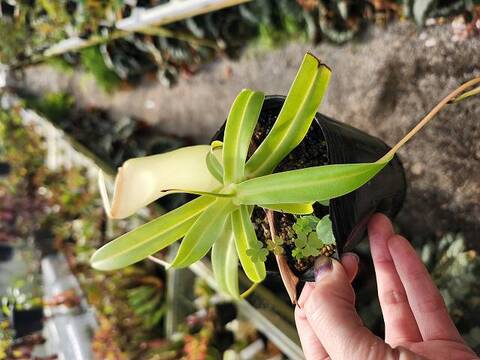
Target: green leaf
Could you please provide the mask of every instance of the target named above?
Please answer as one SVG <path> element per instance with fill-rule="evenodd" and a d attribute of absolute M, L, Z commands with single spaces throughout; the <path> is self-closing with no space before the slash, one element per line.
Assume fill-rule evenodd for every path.
<path fill-rule="evenodd" d="M 218 140 L 214 140 L 214 142 L 213 140 L 210 146 L 211 150 L 214 150 L 212 151 L 223 149 L 223 142 Z"/>
<path fill-rule="evenodd" d="M 217 198 L 214 203 L 201 214 L 186 234 L 179 248 L 176 256 L 171 265 L 176 268 L 186 267 L 194 263 L 204 257 L 223 232 L 226 223 L 230 213 L 235 208 L 230 199 L 221 198 Z"/>
<path fill-rule="evenodd" d="M 247 249 L 246 254 L 251 258 L 253 262 L 263 262 L 265 261 L 268 254 L 268 250 L 264 248 L 263 244 L 262 242 L 257 240 L 257 242 L 253 244 L 251 248 Z"/>
<path fill-rule="evenodd" d="M 217 189 L 213 189 L 217 191 L 204 191 L 188 189 L 182 188 L 184 189 L 176 188 L 174 189 L 168 189 L 167 191 L 171 192 L 171 193 L 175 192 L 176 193 L 185 193 L 194 195 L 205 196 L 215 197 L 222 198 L 232 198 L 236 195 L 235 194 L 231 192 L 217 192 L 222 189 L 221 188 Z"/>
<path fill-rule="evenodd" d="M 274 249 L 277 245 L 272 240 L 268 239 L 266 242 L 267 244 L 267 248 L 269 251 L 273 251 Z"/>
<path fill-rule="evenodd" d="M 130 305 L 135 307 L 147 301 L 153 297 L 157 290 L 154 287 L 150 286 L 139 286 L 141 287 L 134 288 L 130 290 L 127 294 Z"/>
<path fill-rule="evenodd" d="M 320 220 L 320 219 L 313 215 L 309 216 L 302 216 L 297 219 L 296 223 L 300 225 L 302 229 L 307 230 L 308 232 L 312 231 L 316 228 L 317 224 Z"/>
<path fill-rule="evenodd" d="M 242 206 L 231 213 L 231 221 L 235 238 L 236 249 L 241 263 L 247 277 L 253 282 L 260 282 L 266 277 L 266 271 L 264 262 L 255 262 L 248 256 L 247 251 L 250 249 L 256 249 L 258 246 L 257 242 L 258 242 L 253 226 L 250 219 L 249 211 L 247 206 Z"/>
<path fill-rule="evenodd" d="M 220 290 L 230 295 L 235 298 L 239 298 L 238 275 L 238 258 L 235 246 L 235 242 L 230 221 L 227 221 L 224 232 L 217 241 L 213 244 L 211 258 L 213 272 L 217 283 Z"/>
<path fill-rule="evenodd" d="M 231 108 L 226 124 L 224 136 L 223 156 L 224 172 L 224 184 L 236 183 L 243 180 L 244 174 L 245 163 L 250 143 L 262 106 L 264 99 L 264 94 L 259 92 L 254 92 L 249 89 L 243 89 L 235 100 Z"/>
<path fill-rule="evenodd" d="M 299 223 L 295 223 L 292 227 L 292 228 L 297 235 L 303 232 L 304 227 L 300 224 Z"/>
<path fill-rule="evenodd" d="M 308 245 L 303 249 L 302 250 L 304 257 L 315 256 L 319 255 L 320 252 L 319 249 L 316 248 L 312 246 Z"/>
<path fill-rule="evenodd" d="M 318 223 L 316 229 L 316 233 L 318 238 L 326 245 L 334 244 L 336 243 L 333 231 L 332 223 L 329 215 L 325 215 Z"/>
<path fill-rule="evenodd" d="M 301 248 L 305 247 L 307 243 L 307 237 L 306 233 L 299 233 L 297 238 L 294 240 L 295 244 L 296 247 Z"/>
<path fill-rule="evenodd" d="M 296 259 L 300 259 L 304 257 L 301 249 L 296 248 L 292 250 L 292 256 Z"/>
<path fill-rule="evenodd" d="M 280 212 L 288 213 L 292 214 L 301 215 L 309 214 L 313 213 L 313 208 L 312 203 L 307 203 L 303 204 L 277 204 L 269 205 L 271 204 L 262 205 L 263 208 Z"/>
<path fill-rule="evenodd" d="M 208 169 L 210 173 L 219 183 L 223 183 L 223 167 L 217 157 L 214 153 L 216 149 L 221 148 L 223 147 L 223 143 L 219 141 L 215 141 L 211 143 L 210 151 L 207 153 L 206 158 L 206 164 Z"/>
<path fill-rule="evenodd" d="M 279 245 L 283 245 L 284 241 L 280 236 L 275 236 L 274 241 L 275 244 Z"/>
<path fill-rule="evenodd" d="M 323 244 L 322 240 L 319 239 L 316 232 L 310 232 L 307 237 L 308 245 L 312 247 L 317 249 L 321 248 L 324 244 Z"/>
<path fill-rule="evenodd" d="M 211 197 L 200 197 L 166 214 L 131 231 L 110 242 L 95 252 L 90 260 L 93 267 L 99 270 L 112 270 L 128 266 L 141 260 L 168 246 L 185 235 L 188 230 L 193 224 L 201 212 L 207 208 L 213 203 L 215 199 Z"/>
<path fill-rule="evenodd" d="M 274 169 L 304 138 L 310 126 L 327 89 L 331 74 L 331 70 L 311 54 L 307 53 L 305 56 L 298 72 L 276 121 L 269 134 L 259 146 L 246 164 L 246 177 L 253 178 L 271 173 Z"/>
<path fill-rule="evenodd" d="M 284 253 L 284 251 L 283 247 L 279 246 L 278 246 L 276 247 L 275 247 L 273 251 L 275 255 L 280 255 Z"/>
<path fill-rule="evenodd" d="M 480 87 L 477 87 L 460 95 L 451 101 L 451 103 L 457 103 L 464 100 L 468 99 L 470 97 L 480 94 Z"/>
<path fill-rule="evenodd" d="M 262 248 L 253 248 L 247 249 L 246 254 L 250 257 L 253 262 L 265 262 L 268 254 L 268 250 L 264 248 L 260 247 Z"/>
<path fill-rule="evenodd" d="M 319 166 L 277 173 L 248 180 L 237 185 L 237 193 L 234 201 L 239 204 L 246 205 L 280 204 L 287 203 L 303 203 L 327 200 L 347 194 L 355 190 L 373 178 L 392 158 L 388 158 L 387 161 L 371 163 L 342 164 Z"/>

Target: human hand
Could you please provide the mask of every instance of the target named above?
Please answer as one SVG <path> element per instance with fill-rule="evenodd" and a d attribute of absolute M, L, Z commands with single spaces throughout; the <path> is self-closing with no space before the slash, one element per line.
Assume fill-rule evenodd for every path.
<path fill-rule="evenodd" d="M 315 265 L 316 275 L 316 282 L 306 284 L 299 299 L 295 312 L 295 318 L 306 360 L 318 359 L 351 360 L 362 359 L 478 359 L 474 352 L 465 344 L 448 313 L 442 297 L 415 251 L 406 239 L 394 233 L 390 220 L 385 215 L 375 214 L 369 222 L 368 230 L 372 256 L 375 268 L 379 299 L 385 324 L 385 340 L 380 339 L 364 326 L 355 309 L 355 293 L 350 283 L 355 276 L 358 268 L 358 257 L 351 253 L 345 253 L 340 262 L 324 257 L 318 258 Z"/>

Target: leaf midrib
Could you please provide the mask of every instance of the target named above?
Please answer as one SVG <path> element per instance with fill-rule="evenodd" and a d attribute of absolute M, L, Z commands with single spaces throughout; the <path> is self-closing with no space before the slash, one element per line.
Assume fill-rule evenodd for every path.
<path fill-rule="evenodd" d="M 265 189 L 263 188 L 250 191 L 244 191 L 242 195 L 242 183 L 240 183 L 237 188 L 237 197 L 240 201 L 245 195 L 251 196 L 255 196 L 259 193 L 265 192 Z M 312 180 L 308 180 L 302 181 L 302 185 L 306 187 L 312 186 L 317 184 L 321 184 L 323 182 L 329 182 L 333 180 L 330 178 L 328 179 Z M 356 177 L 372 170 L 372 168 L 368 168 L 363 171 L 356 172 L 349 175 L 346 175 L 335 177 L 335 180 L 340 180 L 348 178 Z M 274 190 L 270 190 L 267 192 L 282 191 L 290 185 L 286 183 L 281 185 L 277 185 Z M 318 199 L 317 201 L 326 200 L 324 199 Z M 387 163 L 378 163 L 384 165 Z"/>
<path fill-rule="evenodd" d="M 194 217 L 199 215 L 199 213 L 203 211 L 207 208 L 213 204 L 211 203 L 196 211 L 189 216 L 185 218 L 184 217 L 182 221 L 172 225 L 166 229 L 163 229 L 159 232 L 152 236 L 148 237 L 142 241 L 137 243 L 132 247 L 128 247 L 121 251 L 100 260 L 94 261 L 96 263 L 100 263 L 105 261 L 109 261 L 113 258 L 119 257 L 125 254 L 135 250 L 158 237 L 164 235 L 168 232 L 172 231 L 177 227 L 179 227 L 183 225 Z M 160 217 L 156 220 L 160 221 L 162 218 Z M 136 230 L 132 230 L 133 233 Z"/>
<path fill-rule="evenodd" d="M 255 92 L 250 91 L 241 115 L 241 119 L 235 128 L 235 132 L 240 135 L 241 134 L 240 130 L 245 121 L 245 116 L 249 106 L 250 101 Z M 234 164 L 231 168 L 231 177 L 230 181 L 235 182 L 240 181 L 244 174 L 241 174 L 241 165 L 237 164 L 238 156 L 236 156 L 235 159 Z M 237 136 L 233 139 L 235 139 L 235 143 L 233 148 L 235 154 L 239 154 L 239 148 L 241 143 L 240 138 L 242 136 Z"/>
<path fill-rule="evenodd" d="M 225 214 L 225 213 L 230 205 L 228 201 L 225 201 L 223 204 L 215 202 L 210 206 L 218 206 L 218 214 L 215 215 L 224 217 L 225 221 L 222 223 L 225 225 L 227 218 L 228 220 L 229 213 Z M 182 254 L 182 261 L 177 263 L 174 258 L 172 266 L 177 267 L 182 267 L 185 263 L 185 259 L 189 259 L 196 248 L 195 245 L 189 249 L 188 253 Z M 203 229 L 202 233 L 201 238 L 205 238 L 205 233 L 210 232 L 209 230 L 215 225 L 219 225 L 220 221 L 211 221 L 207 227 Z M 190 232 L 192 228 L 196 224 L 193 224 L 191 228 L 187 231 Z M 201 242 L 197 240 L 197 244 Z M 176 257 L 180 256 L 178 253 Z"/>
<path fill-rule="evenodd" d="M 245 251 L 250 248 L 248 239 L 247 230 L 245 226 L 245 221 L 244 223 L 242 211 L 243 210 L 239 209 L 239 215 L 240 223 L 242 228 L 242 232 L 245 242 L 246 247 Z M 254 273 L 255 273 L 257 278 L 261 278 L 260 273 L 256 264 L 256 262 L 251 259 L 250 259 Z M 249 217 L 247 221 L 250 221 Z M 247 256 L 248 257 L 249 256 L 245 254 L 245 256 Z M 249 213 L 248 210 L 247 213 Z"/>
<path fill-rule="evenodd" d="M 284 146 L 285 139 L 290 137 L 289 134 L 290 129 L 293 127 L 296 122 L 296 120 L 304 110 L 305 103 L 309 100 L 310 96 L 304 96 L 300 106 L 299 106 L 302 110 L 297 112 L 295 116 L 294 115 L 294 120 L 289 122 L 289 125 L 284 133 L 284 135 L 279 142 L 277 149 Z M 248 175 L 254 177 L 258 176 L 258 172 L 263 169 L 273 156 L 277 152 L 273 151 L 270 151 L 259 166 L 253 172 Z M 320 72 L 320 67 L 317 66 L 317 70 L 316 73 L 308 87 L 307 95 L 310 93 L 313 87 Z"/>

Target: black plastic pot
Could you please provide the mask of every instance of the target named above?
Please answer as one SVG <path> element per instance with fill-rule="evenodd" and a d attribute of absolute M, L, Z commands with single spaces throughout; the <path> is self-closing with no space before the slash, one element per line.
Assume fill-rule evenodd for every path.
<path fill-rule="evenodd" d="M 367 222 L 375 212 L 380 212 L 392 218 L 398 213 L 402 206 L 406 192 L 406 181 L 403 166 L 396 155 L 393 160 L 372 179 L 358 189 L 348 194 L 331 200 L 329 208 L 333 229 L 337 244 L 337 256 L 346 251 L 350 251 L 364 236 Z M 372 162 L 377 160 L 385 154 L 390 148 L 381 140 L 346 124 L 317 113 L 312 126 L 319 126 L 325 139 L 319 139 L 319 145 L 322 140 L 326 140 L 329 164 Z M 264 117 L 278 115 L 284 102 L 285 96 L 267 96 L 263 105 L 259 122 Z M 309 271 L 300 278 L 305 281 L 312 281 L 313 274 Z M 215 134 L 214 139 L 223 139 L 224 126 Z"/>
<path fill-rule="evenodd" d="M 11 260 L 13 256 L 14 252 L 13 247 L 9 245 L 0 244 L 0 262 L 7 262 Z"/>
<path fill-rule="evenodd" d="M 41 307 L 24 310 L 19 310 L 13 309 L 11 317 L 11 321 L 12 327 L 15 332 L 15 338 L 21 338 L 25 336 L 29 335 L 35 332 L 42 330 L 43 326 L 43 308 Z"/>
<path fill-rule="evenodd" d="M 11 167 L 9 163 L 7 162 L 0 161 L 0 177 L 5 177 L 9 175 L 11 171 Z"/>

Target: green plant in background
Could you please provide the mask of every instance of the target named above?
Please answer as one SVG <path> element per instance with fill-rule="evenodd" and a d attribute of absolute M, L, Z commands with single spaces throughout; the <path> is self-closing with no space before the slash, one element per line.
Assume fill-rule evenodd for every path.
<path fill-rule="evenodd" d="M 26 50 L 28 50 L 31 44 L 30 34 L 24 26 L 4 19 L 0 19 L 0 35 L 2 38 L 2 47 L 0 51 L 0 63 L 7 64 L 14 62 L 20 56 L 24 55 Z"/>
<path fill-rule="evenodd" d="M 128 303 L 136 314 L 141 318 L 146 329 L 151 329 L 159 325 L 160 322 L 166 313 L 167 309 L 167 304 L 164 299 L 164 295 L 159 286 L 151 285 L 143 285 L 127 290 Z"/>
<path fill-rule="evenodd" d="M 52 92 L 39 96 L 23 95 L 24 105 L 33 109 L 66 133 L 69 141 L 78 149 L 89 156 L 93 155 L 97 157 L 96 161 L 104 168 L 117 167 L 129 158 L 143 156 L 153 153 L 159 153 L 169 151 L 189 143 L 187 139 L 163 133 L 154 127 L 150 127 L 137 118 L 125 116 L 116 118 L 103 109 L 94 107 L 82 108 L 71 95 L 61 92 Z"/>
<path fill-rule="evenodd" d="M 46 60 L 64 70 L 81 65 L 97 79 L 101 87 L 107 91 L 113 91 L 119 83 L 118 77 L 135 84 L 144 74 L 156 74 L 160 82 L 168 86 L 172 85 L 183 72 L 190 74 L 196 72 L 201 64 L 211 60 L 220 53 L 237 58 L 249 43 L 267 49 L 281 45 L 289 40 L 307 39 L 313 42 L 323 39 L 336 43 L 345 43 L 361 33 L 372 22 L 384 24 L 395 19 L 410 18 L 422 27 L 428 17 L 443 17 L 451 15 L 461 15 L 467 23 L 475 20 L 478 9 L 474 2 L 467 0 L 448 2 L 425 0 L 346 1 L 342 0 L 271 0 L 253 1 L 158 27 L 150 27 L 137 33 L 121 33 L 115 29 L 115 22 L 130 13 L 134 7 L 143 9 L 163 2 L 133 4 L 120 0 L 92 1 L 63 1 L 41 0 L 6 3 L 0 22 L 0 33 L 5 34 L 0 53 L 0 62 L 20 67 Z M 66 62 L 56 61 L 45 55 L 44 50 L 58 42 L 72 37 L 79 37 L 95 44 L 103 43 L 86 55 L 82 49 L 80 59 L 71 52 L 61 55 Z M 472 26 L 466 26 L 466 33 L 473 34 L 477 31 L 472 22 Z"/>
<path fill-rule="evenodd" d="M 81 59 L 81 63 L 88 72 L 92 74 L 98 84 L 103 90 L 107 92 L 111 92 L 120 86 L 121 80 L 118 75 L 105 64 L 104 60 L 100 51 L 98 47 L 91 47 L 81 50 L 80 55 Z"/>
<path fill-rule="evenodd" d="M 28 128 L 24 127 L 18 109 L 9 110 L 0 109 L 0 142 L 2 149 L 1 159 L 12 165 L 12 172 L 5 178 L 0 178 L 0 204 L 2 211 L 10 214 L 11 220 L 2 220 L 2 230 L 0 234 L 0 238 L 8 238 L 8 241 L 15 242 L 27 238 L 45 219 L 45 211 L 48 207 L 48 201 L 37 190 L 37 185 L 43 184 L 45 179 L 43 175 L 45 170 L 44 161 L 45 152 L 42 146 L 42 139 Z"/>
<path fill-rule="evenodd" d="M 131 215 L 138 209 L 167 194 L 182 192 L 201 195 L 194 200 L 126 234 L 102 247 L 91 258 L 92 267 L 102 270 L 113 270 L 139 261 L 168 246 L 183 237 L 177 254 L 170 266 L 179 268 L 188 266 L 201 259 L 212 249 L 212 266 L 220 289 L 235 297 L 239 296 L 237 272 L 238 259 L 248 278 L 255 283 L 261 282 L 266 276 L 265 265 L 259 251 L 258 241 L 250 217 L 253 206 L 300 215 L 312 214 L 312 204 L 317 201 L 325 201 L 348 193 L 360 187 L 379 172 L 393 157 L 397 150 L 427 123 L 450 101 L 469 88 L 480 82 L 480 77 L 464 84 L 444 99 L 428 115 L 382 158 L 372 163 L 343 164 L 319 166 L 271 174 L 275 168 L 303 139 L 309 128 L 329 82 L 330 70 L 311 54 L 307 53 L 276 121 L 268 135 L 246 162 L 247 154 L 262 106 L 264 94 L 247 89 L 242 91 L 234 101 L 226 123 L 223 143 L 216 141 L 210 146 L 193 146 L 154 156 L 129 160 L 119 169 L 112 204 L 110 205 L 105 185 L 100 181 L 102 195 L 107 213 L 114 218 L 122 218 Z"/>
<path fill-rule="evenodd" d="M 10 328 L 10 323 L 6 320 L 0 320 L 0 359 L 7 359 L 8 354 L 9 350 L 10 349 L 14 339 L 13 336 L 13 332 Z"/>
<path fill-rule="evenodd" d="M 476 275 L 480 270 L 480 259 L 475 251 L 468 248 L 462 235 L 446 234 L 437 242 L 431 241 L 427 241 L 421 249 L 421 258 L 429 270 L 435 283 L 439 286 L 447 307 L 455 320 L 464 316 L 461 309 L 464 308 L 476 308 L 480 310 L 480 289 L 477 285 L 479 280 Z M 475 345 L 480 345 L 480 341 Z"/>
<path fill-rule="evenodd" d="M 12 111 L 0 110 L 0 137 L 2 144 L 3 160 L 16 165 L 12 172 L 6 180 L 0 179 L 0 183 L 15 192 L 21 193 L 23 192 L 28 194 L 27 190 L 30 186 L 30 182 L 34 181 L 35 175 L 44 167 L 44 157 L 45 153 L 41 145 L 41 138 L 22 125 L 21 117 L 18 111 L 14 110 Z"/>
<path fill-rule="evenodd" d="M 265 1 L 260 1 L 243 4 L 239 6 L 241 16 L 243 21 L 251 24 L 258 29 L 256 38 L 252 40 L 257 47 L 268 49 L 278 46 L 294 38 L 297 40 L 300 38 L 307 40 L 306 31 L 306 18 L 308 15 L 297 2 L 288 0 L 273 1 L 269 0 Z"/>
<path fill-rule="evenodd" d="M 157 340 L 163 336 L 161 324 L 162 320 L 151 322 L 162 317 L 158 314 L 165 306 L 162 276 L 154 264 L 141 264 L 129 267 L 108 275 L 94 270 L 89 264 L 89 260 L 96 247 L 100 246 L 108 240 L 133 228 L 142 221 L 137 217 L 108 226 L 100 207 L 100 201 L 95 182 L 89 178 L 85 168 L 72 167 L 68 169 L 50 170 L 45 165 L 46 152 L 41 137 L 31 128 L 22 125 L 20 108 L 17 104 L 13 109 L 0 111 L 0 143 L 3 147 L 1 157 L 12 165 L 12 171 L 8 177 L 0 179 L 0 207 L 2 212 L 11 210 L 14 214 L 13 237 L 19 247 L 24 245 L 26 239 L 34 239 L 37 246 L 50 252 L 57 250 L 64 252 L 74 273 L 87 296 L 89 304 L 94 308 L 102 323 L 108 323 L 109 330 L 99 333 L 98 345 L 101 359 L 108 358 L 100 351 L 106 351 L 108 355 L 118 350 L 125 356 L 114 359 L 147 358 L 143 355 L 150 350 L 141 346 L 149 341 Z M 12 305 L 19 309 L 42 305 L 41 288 L 38 267 L 33 268 L 33 256 L 22 250 L 23 262 L 33 269 L 30 273 L 11 285 L 4 297 L 0 296 L 0 319 L 2 310 L 8 313 Z M 128 294 L 138 287 L 154 288 L 161 296 L 161 301 L 155 300 L 155 308 L 149 313 L 140 314 L 130 305 Z M 59 104 L 68 104 L 63 94 L 51 94 L 45 104 L 52 103 L 56 113 L 61 113 Z M 3 345 L 6 350 L 11 344 L 2 337 L 8 333 L 0 328 L 0 359 Z M 9 224 L 2 219 L 0 235 L 2 241 Z M 157 216 L 160 212 L 152 208 L 153 216 Z"/>
<path fill-rule="evenodd" d="M 480 258 L 477 252 L 469 247 L 461 234 L 446 234 L 436 241 L 431 240 L 424 243 L 420 250 L 421 256 L 440 291 L 451 316 L 462 335 L 470 346 L 478 353 L 480 349 L 480 288 L 478 284 L 478 277 L 480 273 Z"/>
<path fill-rule="evenodd" d="M 34 274 L 27 274 L 29 278 L 33 278 L 34 279 L 28 282 L 23 279 L 18 279 L 12 283 L 12 285 L 7 289 L 7 293 L 1 297 L 1 310 L 6 316 L 10 316 L 12 307 L 16 310 L 26 310 L 42 306 L 43 304 L 42 298 L 40 294 L 41 285 L 40 284 L 40 279 Z"/>
<path fill-rule="evenodd" d="M 71 110 L 75 105 L 75 101 L 74 97 L 70 95 L 63 92 L 53 92 L 47 94 L 41 98 L 26 97 L 26 102 L 28 106 L 33 108 L 50 119 L 57 123 L 65 120 L 68 116 Z"/>

